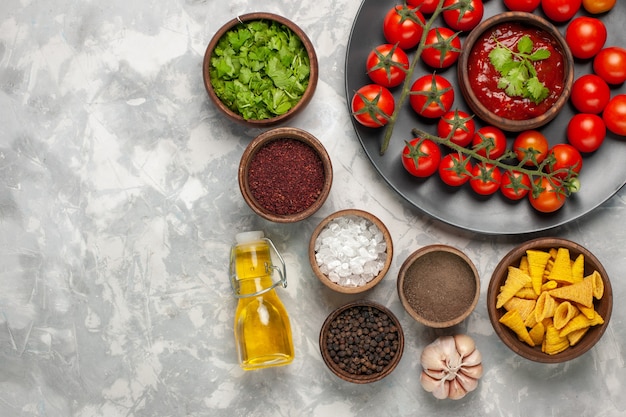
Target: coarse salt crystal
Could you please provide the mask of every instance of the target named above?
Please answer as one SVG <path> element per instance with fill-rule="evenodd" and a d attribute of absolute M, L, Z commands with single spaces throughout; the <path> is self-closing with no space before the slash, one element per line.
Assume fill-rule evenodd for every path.
<path fill-rule="evenodd" d="M 386 245 L 382 231 L 370 220 L 359 216 L 347 215 L 331 220 L 321 231 L 314 244 L 316 262 L 321 271 L 332 281 L 340 285 L 348 287 L 355 287 L 365 285 L 377 276 L 384 266 L 386 258 Z"/>

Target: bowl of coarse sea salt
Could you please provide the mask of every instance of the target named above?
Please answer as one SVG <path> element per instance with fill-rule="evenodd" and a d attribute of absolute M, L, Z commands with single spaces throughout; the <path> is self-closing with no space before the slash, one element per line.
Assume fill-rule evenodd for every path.
<path fill-rule="evenodd" d="M 364 292 L 374 287 L 383 279 L 390 267 L 393 255 L 393 246 L 391 236 L 387 228 L 380 219 L 370 213 L 356 209 L 347 209 L 333 213 L 320 222 L 312 234 L 309 245 L 309 258 L 312 270 L 321 282 L 328 287 L 340 293 L 353 294 Z"/>

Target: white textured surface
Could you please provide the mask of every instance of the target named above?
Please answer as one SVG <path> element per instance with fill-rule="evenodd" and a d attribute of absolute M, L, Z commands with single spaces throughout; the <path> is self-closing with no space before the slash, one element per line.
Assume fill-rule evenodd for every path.
<path fill-rule="evenodd" d="M 427 218 L 400 199 L 380 178 L 360 149 L 346 107 L 343 70 L 346 45 L 359 0 L 292 1 L 210 0 L 131 1 L 3 0 L 0 15 L 0 416 L 215 416 L 514 416 L 626 416 L 625 322 L 626 272 L 626 191 L 622 191 L 587 217 L 550 232 L 577 241 L 595 252 L 611 275 L 616 302 L 610 326 L 600 343 L 586 355 L 565 365 L 540 365 L 517 357 L 498 340 L 488 320 L 485 302 L 487 282 L 496 263 L 512 246 L 529 237 L 488 237 L 466 233 Z M 221 25 L 238 14 L 263 10 L 287 16 L 303 27 L 315 45 L 321 63 L 318 91 L 306 111 L 288 123 L 312 132 L 325 144 L 334 162 L 335 179 L 329 200 L 315 217 L 296 225 L 271 224 L 252 214 L 239 193 L 236 176 L 240 156 L 248 141 L 259 132 L 227 122 L 209 103 L 201 80 L 201 60 L 210 38 Z M 322 287 L 309 268 L 307 254 L 309 235 L 323 217 L 345 207 L 370 210 L 387 225 L 394 240 L 394 261 L 386 279 L 366 296 L 391 308 L 403 323 L 407 347 L 398 370 L 377 384 L 357 386 L 341 381 L 325 369 L 319 353 L 318 332 L 327 314 L 350 299 Z M 415 249 L 431 243 L 451 244 L 467 252 L 482 276 L 481 300 L 473 315 L 455 330 L 472 335 L 484 356 L 485 374 L 477 390 L 458 402 L 437 401 L 418 384 L 420 350 L 443 332 L 422 328 L 404 312 L 396 294 L 395 277 L 404 258 Z M 229 249 L 237 232 L 263 229 L 283 254 L 288 267 L 289 287 L 279 292 L 291 316 L 297 358 L 290 366 L 247 373 L 236 364 L 232 327 L 235 305 L 227 278 Z"/>

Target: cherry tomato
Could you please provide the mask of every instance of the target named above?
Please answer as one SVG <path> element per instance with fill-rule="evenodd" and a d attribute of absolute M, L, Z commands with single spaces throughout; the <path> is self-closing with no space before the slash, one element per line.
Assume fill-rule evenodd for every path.
<path fill-rule="evenodd" d="M 520 162 L 524 161 L 524 165 L 529 166 L 538 166 L 547 156 L 549 147 L 549 143 L 546 137 L 541 132 L 534 130 L 527 130 L 518 134 L 513 143 L 513 150 L 515 153 L 517 158 Z"/>
<path fill-rule="evenodd" d="M 382 44 L 373 49 L 368 56 L 366 62 L 366 66 L 367 74 L 373 82 L 388 88 L 394 87 L 399 85 L 405 80 L 407 72 L 409 68 L 409 59 L 406 53 L 396 45 L 386 44 Z"/>
<path fill-rule="evenodd" d="M 409 6 L 418 7 L 420 12 L 423 14 L 432 14 L 436 9 L 440 0 L 407 0 L 407 3 Z"/>
<path fill-rule="evenodd" d="M 548 18 L 555 22 L 564 22 L 570 20 L 577 12 L 580 8 L 583 0 L 541 0 L 542 9 Z"/>
<path fill-rule="evenodd" d="M 588 59 L 593 57 L 603 48 L 607 38 L 607 30 L 603 22 L 599 19 L 592 17 L 580 16 L 573 19 L 567 26 L 565 36 L 566 41 L 574 57 L 581 59 Z"/>
<path fill-rule="evenodd" d="M 506 136 L 502 130 L 494 126 L 484 126 L 477 130 L 472 139 L 472 148 L 480 155 L 488 157 L 491 159 L 495 159 L 501 156 L 505 153 L 507 146 Z"/>
<path fill-rule="evenodd" d="M 575 80 L 573 84 L 570 98 L 573 105 L 579 112 L 584 113 L 598 114 L 602 112 L 609 101 L 611 93 L 608 84 L 600 76 L 593 74 L 585 74 Z"/>
<path fill-rule="evenodd" d="M 592 14 L 597 14 L 604 13 L 612 9 L 616 5 L 616 0 L 582 0 L 582 5 L 586 11 Z"/>
<path fill-rule="evenodd" d="M 388 43 L 392 44 L 396 44 L 402 49 L 406 51 L 416 46 L 421 39 L 423 31 L 423 27 L 425 20 L 420 11 L 416 8 L 403 5 L 398 5 L 391 8 L 387 13 L 383 22 L 383 34 Z"/>
<path fill-rule="evenodd" d="M 608 130 L 617 135 L 626 136 L 626 94 L 618 94 L 611 99 L 605 108 L 602 117 Z"/>
<path fill-rule="evenodd" d="M 461 42 L 457 32 L 445 27 L 437 27 L 429 30 L 426 37 L 424 48 L 421 55 L 422 60 L 431 67 L 436 68 L 447 68 L 454 64 L 458 59 L 461 49 Z"/>
<path fill-rule="evenodd" d="M 472 167 L 470 157 L 460 153 L 449 153 L 442 158 L 438 168 L 438 172 L 440 177 L 445 184 L 452 186 L 460 186 L 467 182 L 470 179 Z"/>
<path fill-rule="evenodd" d="M 386 125 L 395 108 L 395 99 L 389 90 L 382 86 L 374 84 L 370 84 L 360 88 L 354 95 L 351 102 L 351 106 L 352 114 L 359 123 L 367 127 L 377 128 Z"/>
<path fill-rule="evenodd" d="M 415 138 L 406 143 L 402 153 L 402 163 L 405 168 L 411 175 L 422 178 L 428 177 L 437 172 L 441 159 L 441 151 L 438 145 L 434 142 L 430 140 L 421 138 Z"/>
<path fill-rule="evenodd" d="M 504 4 L 509 10 L 514 11 L 532 12 L 538 7 L 542 0 L 504 0 Z"/>
<path fill-rule="evenodd" d="M 598 115 L 594 114 L 578 113 L 573 116 L 570 120 L 567 127 L 567 136 L 568 142 L 580 152 L 585 153 L 595 152 L 602 144 L 606 136 L 606 127 L 602 118 Z"/>
<path fill-rule="evenodd" d="M 482 0 L 445 0 L 443 6 L 445 8 L 442 14 L 445 23 L 452 29 L 458 31 L 470 31 L 479 24 L 482 19 L 484 12 L 484 6 Z"/>
<path fill-rule="evenodd" d="M 506 170 L 502 175 L 500 189 L 501 193 L 507 198 L 511 200 L 520 200 L 526 196 L 531 188 L 531 184 L 528 175 L 525 174 L 518 171 L 514 171 Z"/>
<path fill-rule="evenodd" d="M 583 160 L 579 151 L 570 144 L 560 143 L 553 146 L 550 150 L 548 155 L 553 161 L 547 165 L 548 172 L 554 173 L 554 176 L 561 178 L 565 178 L 579 173 L 583 164 Z"/>
<path fill-rule="evenodd" d="M 559 209 L 565 204 L 566 196 L 563 190 L 559 186 L 558 180 L 552 180 L 556 183 L 551 183 L 549 179 L 545 177 L 541 177 L 534 181 L 537 188 L 528 194 L 530 203 L 533 208 L 541 212 L 546 213 L 554 212 Z"/>
<path fill-rule="evenodd" d="M 611 46 L 605 48 L 598 52 L 593 61 L 593 71 L 602 78 L 609 84 L 620 84 L 626 81 L 626 49 L 616 46 Z"/>
<path fill-rule="evenodd" d="M 471 187 L 477 194 L 484 195 L 490 195 L 499 190 L 501 182 L 501 173 L 498 167 L 485 162 L 480 162 L 473 166 L 472 171 L 472 177 L 469 181 Z"/>
<path fill-rule="evenodd" d="M 475 133 L 475 123 L 472 116 L 465 112 L 457 109 L 457 110 L 447 112 L 440 119 L 437 126 L 437 133 L 440 138 L 449 138 L 450 141 L 460 146 L 465 147 L 470 144 Z M 454 128 L 454 133 L 451 132 Z"/>
<path fill-rule="evenodd" d="M 447 79 L 439 75 L 434 74 L 430 75 L 425 75 L 415 80 L 411 88 L 409 100 L 411 106 L 415 112 L 424 117 L 429 118 L 439 118 L 451 109 L 454 99 L 454 90 L 451 84 Z"/>

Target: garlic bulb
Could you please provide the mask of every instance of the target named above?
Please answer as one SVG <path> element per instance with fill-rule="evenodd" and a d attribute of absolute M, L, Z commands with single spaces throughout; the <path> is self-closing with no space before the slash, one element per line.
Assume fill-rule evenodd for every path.
<path fill-rule="evenodd" d="M 475 389 L 483 372 L 481 354 L 477 349 L 473 339 L 466 335 L 456 335 L 454 336 L 442 336 L 423 349 L 420 360 L 422 368 L 420 380 L 422 387 L 439 399 L 459 399 Z"/>

